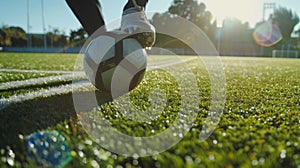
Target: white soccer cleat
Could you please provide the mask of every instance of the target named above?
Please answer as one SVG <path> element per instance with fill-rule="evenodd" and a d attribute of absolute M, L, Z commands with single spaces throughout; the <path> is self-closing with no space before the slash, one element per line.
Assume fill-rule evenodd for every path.
<path fill-rule="evenodd" d="M 144 48 L 151 48 L 154 44 L 156 36 L 154 27 L 148 20 L 144 11 L 143 7 L 138 6 L 135 1 L 136 0 L 132 0 L 136 6 L 125 10 L 123 13 L 121 24 L 121 30 L 130 34 L 132 34 L 132 37 L 136 39 L 142 46 Z"/>

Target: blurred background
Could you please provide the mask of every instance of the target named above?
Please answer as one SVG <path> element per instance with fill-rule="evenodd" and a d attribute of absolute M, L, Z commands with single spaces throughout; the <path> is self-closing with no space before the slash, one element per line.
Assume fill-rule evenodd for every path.
<path fill-rule="evenodd" d="M 225 1 L 215 0 L 169 0 L 159 1 L 151 0 L 147 7 L 148 17 L 155 26 L 161 27 L 165 24 L 172 23 L 172 19 L 176 21 L 176 15 L 187 19 L 195 24 L 204 31 L 221 55 L 256 56 L 293 57 L 298 57 L 300 45 L 299 35 L 300 31 L 299 19 L 300 7 L 299 2 L 295 0 L 282 1 L 278 0 L 269 1 L 253 0 L 229 0 Z M 2 51 L 39 52 L 78 52 L 88 37 L 86 33 L 67 5 L 65 1 L 59 0 L 2 0 L 0 3 L 0 46 Z M 279 41 L 269 46 L 263 46 L 256 42 L 252 35 L 259 25 L 270 21 L 279 27 L 282 37 Z M 120 19 L 122 12 L 122 8 L 126 4 L 126 0 L 116 2 L 107 0 L 100 0 L 105 20 L 108 24 Z M 180 42 L 173 39 L 162 34 L 158 34 L 156 46 L 166 48 L 176 53 L 185 55 L 194 53 L 190 49 Z M 112 24 L 108 29 L 114 29 L 118 28 L 119 24 Z"/>

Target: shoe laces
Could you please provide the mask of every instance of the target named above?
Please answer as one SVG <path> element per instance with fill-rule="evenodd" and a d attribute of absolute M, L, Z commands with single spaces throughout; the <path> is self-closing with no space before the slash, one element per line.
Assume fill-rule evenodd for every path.
<path fill-rule="evenodd" d="M 143 11 L 143 7 L 138 5 L 136 1 L 137 0 L 132 0 L 133 3 L 135 7 L 139 9 L 141 11 Z"/>
<path fill-rule="evenodd" d="M 132 0 L 133 4 L 135 7 L 136 8 L 140 11 L 145 19 L 145 21 L 149 23 L 148 19 L 147 18 L 146 14 L 143 7 L 138 5 L 136 1 L 137 0 Z"/>

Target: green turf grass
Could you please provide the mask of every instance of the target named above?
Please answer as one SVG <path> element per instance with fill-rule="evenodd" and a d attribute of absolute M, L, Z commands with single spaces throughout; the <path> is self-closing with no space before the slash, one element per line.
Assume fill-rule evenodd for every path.
<path fill-rule="evenodd" d="M 31 70 L 57 70 L 72 71 L 74 68 L 74 64 L 77 58 L 78 54 L 51 54 L 29 53 L 0 53 L 0 68 L 16 69 Z"/>
<path fill-rule="evenodd" d="M 19 81 L 29 79 L 44 77 L 54 76 L 58 74 L 52 73 L 35 73 L 19 72 L 0 72 L 0 84 L 2 83 L 14 81 Z"/>
<path fill-rule="evenodd" d="M 222 60 L 226 76 L 226 102 L 221 120 L 213 134 L 203 142 L 198 141 L 198 137 L 208 110 L 210 101 L 209 97 L 210 85 L 209 79 L 204 66 L 195 61 L 188 62 L 196 76 L 199 87 L 199 114 L 192 128 L 182 141 L 168 150 L 155 156 L 140 158 L 133 158 L 116 155 L 102 148 L 89 138 L 80 125 L 74 111 L 71 94 L 59 95 L 51 97 L 32 100 L 16 104 L 0 111 L 0 122 L 3 123 L 0 128 L 1 136 L 0 167 L 6 167 L 13 162 L 14 166 L 34 166 L 33 162 L 25 159 L 25 148 L 22 140 L 24 136 L 39 130 L 57 130 L 65 136 L 71 149 L 72 161 L 65 167 L 91 167 L 97 164 L 101 167 L 115 167 L 119 166 L 126 167 L 239 167 L 298 167 L 300 163 L 300 85 L 300 60 L 294 59 L 223 57 Z M 154 70 L 147 73 L 141 85 L 131 93 L 131 97 L 135 103 L 148 107 L 147 93 L 156 85 L 167 91 L 167 106 L 163 115 L 161 115 L 150 124 L 140 123 L 128 120 L 126 115 L 117 112 L 112 103 L 106 103 L 89 113 L 103 117 L 112 122 L 118 130 L 130 135 L 139 136 L 152 135 L 161 131 L 168 127 L 176 117 L 179 102 L 178 95 L 178 86 L 170 84 L 175 81 L 162 70 Z M 59 64 L 52 70 L 62 70 Z M 176 65 L 180 71 L 181 66 Z"/>

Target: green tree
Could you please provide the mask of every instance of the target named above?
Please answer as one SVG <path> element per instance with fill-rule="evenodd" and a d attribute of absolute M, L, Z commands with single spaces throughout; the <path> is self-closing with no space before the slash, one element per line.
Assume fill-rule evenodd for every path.
<path fill-rule="evenodd" d="M 68 36 L 64 34 L 65 33 L 61 31 L 57 28 L 54 28 L 52 31 L 47 33 L 47 45 L 48 43 L 50 47 L 66 47 L 68 44 Z"/>
<path fill-rule="evenodd" d="M 195 24 L 200 28 L 207 34 L 212 40 L 216 29 L 216 21 L 213 22 L 213 16 L 211 12 L 207 10 L 206 9 L 206 5 L 202 2 L 200 3 L 199 4 L 197 0 L 174 0 L 172 4 L 169 8 L 169 13 L 174 14 L 187 19 Z"/>
<path fill-rule="evenodd" d="M 2 27 L 0 30 L 0 46 L 7 46 L 11 45 L 11 42 L 9 38 L 8 39 L 9 33 L 5 27 Z"/>
<path fill-rule="evenodd" d="M 254 41 L 253 36 L 253 31 L 250 27 L 248 22 L 243 23 L 242 21 L 236 18 L 226 18 L 223 22 L 222 28 L 220 28 L 221 34 L 221 53 L 224 54 L 232 54 L 230 55 L 236 54 L 241 55 L 245 55 L 256 52 L 257 48 L 256 49 L 257 46 Z"/>
<path fill-rule="evenodd" d="M 27 37 L 26 36 L 26 32 L 20 27 L 10 27 L 11 36 L 12 46 L 15 46 L 22 47 L 26 46 L 27 40 L 26 42 Z"/>
<path fill-rule="evenodd" d="M 294 31 L 294 27 L 299 23 L 299 18 L 296 13 L 292 12 L 292 10 L 282 7 L 278 7 L 280 8 L 275 9 L 273 16 L 273 20 L 279 27 L 283 36 L 283 40 L 288 41 L 290 40 L 292 32 Z"/>
<path fill-rule="evenodd" d="M 12 27 L 3 26 L 0 30 L 0 45 L 3 46 L 13 46 L 22 47 L 26 46 L 26 32 L 20 27 L 10 26 Z"/>
<path fill-rule="evenodd" d="M 175 32 L 180 33 L 181 29 L 178 29 L 178 27 L 181 27 L 180 22 L 179 24 L 176 16 L 173 16 L 173 18 L 170 14 L 165 12 L 166 13 L 156 13 L 154 14 L 151 22 L 156 28 L 157 32 Z M 184 44 L 173 37 L 170 36 L 165 34 L 157 33 L 156 36 L 156 41 L 155 45 L 156 47 L 169 48 L 179 48 L 183 47 Z"/>
<path fill-rule="evenodd" d="M 84 30 L 83 28 L 79 28 L 78 30 L 71 30 L 70 37 L 70 41 L 69 41 L 71 46 L 80 47 L 83 45 L 87 38 L 87 34 Z"/>

